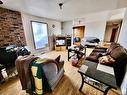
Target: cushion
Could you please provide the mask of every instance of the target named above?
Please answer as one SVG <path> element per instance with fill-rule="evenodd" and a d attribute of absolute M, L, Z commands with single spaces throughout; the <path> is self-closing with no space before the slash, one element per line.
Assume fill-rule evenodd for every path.
<path fill-rule="evenodd" d="M 99 58 L 99 63 L 107 65 L 112 65 L 116 62 L 115 61 L 110 55 L 105 55 L 107 56 L 103 56 Z"/>
<path fill-rule="evenodd" d="M 120 44 L 118 43 L 111 43 L 110 47 L 108 48 L 106 53 L 109 54 L 111 51 L 120 46 Z"/>
<path fill-rule="evenodd" d="M 116 60 L 116 61 L 121 62 L 126 59 L 127 59 L 127 51 L 121 46 L 118 47 L 113 50 L 112 51 L 110 54 L 110 56 Z"/>
<path fill-rule="evenodd" d="M 97 62 L 98 62 L 98 58 L 95 56 L 89 56 L 85 58 L 87 59 L 86 60 Z"/>
<path fill-rule="evenodd" d="M 96 48 L 92 51 L 95 52 L 103 52 L 101 53 L 106 52 L 106 49 L 102 49 Z"/>
<path fill-rule="evenodd" d="M 102 55 L 98 52 L 93 52 L 89 55 L 91 56 L 86 57 L 86 60 L 97 62 L 98 62 L 98 58 Z"/>

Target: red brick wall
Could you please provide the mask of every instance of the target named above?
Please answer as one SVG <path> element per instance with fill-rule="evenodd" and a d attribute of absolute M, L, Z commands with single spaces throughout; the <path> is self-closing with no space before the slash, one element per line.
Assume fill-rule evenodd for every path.
<path fill-rule="evenodd" d="M 0 6 L 0 46 L 9 45 L 18 45 L 23 44 L 21 45 L 26 45 L 26 42 L 23 28 L 21 16 L 20 12 L 14 11 L 8 9 L 2 8 Z M 20 41 L 18 40 L 19 38 L 20 40 Z"/>

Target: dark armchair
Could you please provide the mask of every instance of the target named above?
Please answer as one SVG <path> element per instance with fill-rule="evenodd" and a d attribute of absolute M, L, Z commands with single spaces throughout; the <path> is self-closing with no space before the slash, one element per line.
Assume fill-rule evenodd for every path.
<path fill-rule="evenodd" d="M 64 61 L 60 61 L 60 56 L 59 56 L 55 59 L 47 59 L 39 58 L 35 56 L 30 55 L 28 56 L 21 56 L 17 58 L 16 62 L 16 66 L 20 80 L 22 87 L 23 90 L 26 90 L 30 92 L 28 93 L 33 93 L 34 90 L 36 93 L 37 94 L 43 94 L 45 92 L 53 91 L 56 86 L 64 74 Z M 42 61 L 42 63 L 36 63 L 36 62 L 38 59 Z M 39 88 L 41 90 L 39 90 L 35 88 Z"/>

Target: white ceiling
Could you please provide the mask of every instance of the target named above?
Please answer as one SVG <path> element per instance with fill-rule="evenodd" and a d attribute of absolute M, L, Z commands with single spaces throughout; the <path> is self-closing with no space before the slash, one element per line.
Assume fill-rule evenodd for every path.
<path fill-rule="evenodd" d="M 50 18 L 62 21 L 72 20 L 78 18 L 85 16 L 87 14 L 99 12 L 108 10 L 112 10 L 125 7 L 127 6 L 127 0 L 3 0 L 4 5 L 0 5 L 2 7 L 10 9 L 15 10 L 26 13 L 37 16 L 43 17 Z M 63 3 L 62 10 L 60 8 L 58 4 L 62 2 Z"/>

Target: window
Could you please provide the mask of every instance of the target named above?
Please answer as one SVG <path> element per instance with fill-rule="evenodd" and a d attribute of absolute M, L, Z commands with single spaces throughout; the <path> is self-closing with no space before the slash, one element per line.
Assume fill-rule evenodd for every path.
<path fill-rule="evenodd" d="M 31 21 L 32 30 L 33 34 L 34 43 L 35 49 L 40 49 L 48 47 L 48 25 L 45 23 L 35 21 Z"/>

